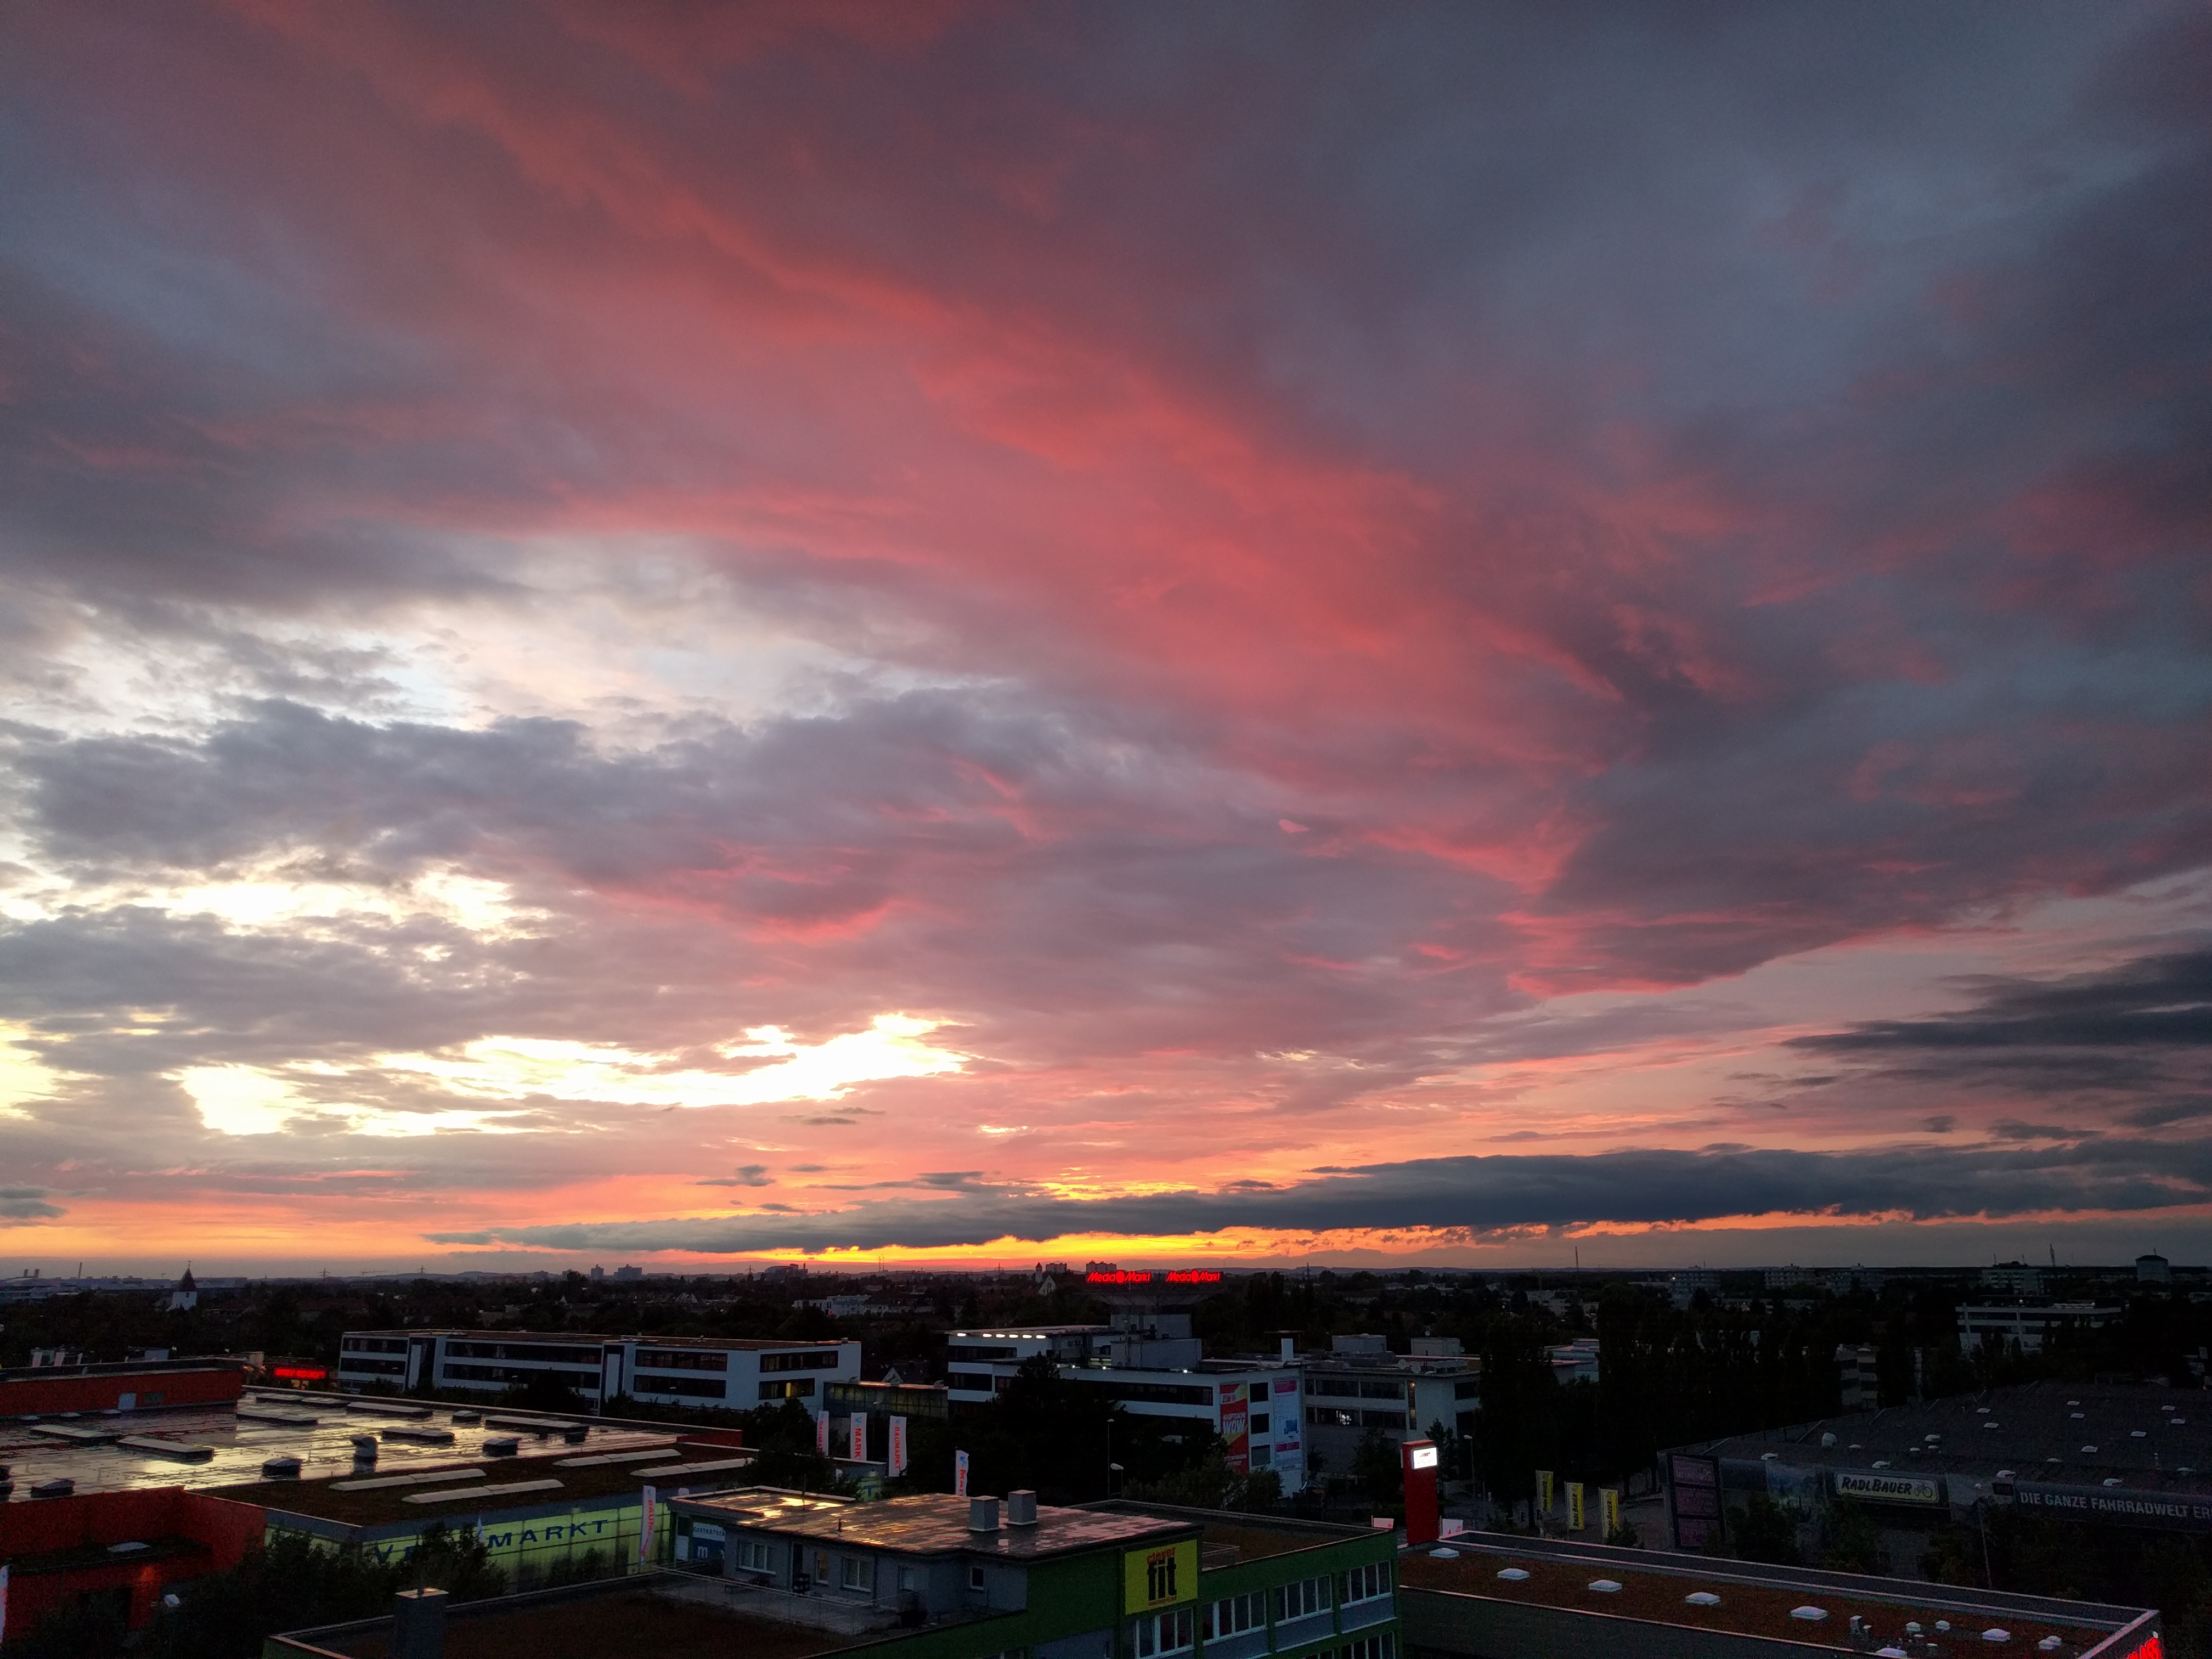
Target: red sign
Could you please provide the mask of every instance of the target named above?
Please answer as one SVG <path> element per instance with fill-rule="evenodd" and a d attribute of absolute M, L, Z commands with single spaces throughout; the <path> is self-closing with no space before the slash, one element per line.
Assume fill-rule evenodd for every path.
<path fill-rule="evenodd" d="M 1146 1271 L 1128 1271 L 1117 1269 L 1110 1272 L 1091 1271 L 1086 1274 L 1086 1283 L 1097 1285 L 1146 1285 L 1152 1281 L 1152 1274 Z"/>
<path fill-rule="evenodd" d="M 315 1381 L 327 1380 L 329 1374 L 327 1368 L 279 1365 L 272 1368 L 271 1375 L 276 1378 Z"/>
<path fill-rule="evenodd" d="M 1166 1275 L 1167 1283 L 1175 1284 L 1206 1284 L 1219 1283 L 1223 1278 L 1221 1273 L 1216 1270 L 1170 1270 Z"/>
<path fill-rule="evenodd" d="M 1151 1271 L 1115 1269 L 1111 1271 L 1093 1271 L 1087 1273 L 1085 1282 L 1095 1285 L 1133 1285 L 1151 1284 L 1156 1276 Z M 1217 1284 L 1222 1282 L 1222 1273 L 1217 1270 L 1169 1270 L 1162 1276 L 1168 1284 Z"/>

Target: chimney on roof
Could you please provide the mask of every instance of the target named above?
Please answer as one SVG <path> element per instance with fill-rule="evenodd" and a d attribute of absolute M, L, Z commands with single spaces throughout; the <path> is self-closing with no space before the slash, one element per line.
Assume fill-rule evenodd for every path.
<path fill-rule="evenodd" d="M 427 1588 L 398 1592 L 395 1596 L 390 1652 L 392 1659 L 442 1659 L 448 1595 L 444 1589 Z"/>
<path fill-rule="evenodd" d="M 994 1497 L 972 1497 L 969 1501 L 969 1528 L 972 1533 L 995 1534 L 1000 1530 L 999 1500 Z"/>
<path fill-rule="evenodd" d="M 1006 1498 L 1006 1523 L 1012 1527 L 1034 1527 L 1038 1524 L 1037 1499 L 1035 1491 L 1024 1489 L 1010 1492 Z"/>

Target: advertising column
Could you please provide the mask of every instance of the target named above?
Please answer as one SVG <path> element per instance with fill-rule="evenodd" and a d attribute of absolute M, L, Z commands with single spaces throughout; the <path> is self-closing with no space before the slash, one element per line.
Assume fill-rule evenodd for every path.
<path fill-rule="evenodd" d="M 1402 1471 L 1406 1510 L 1407 1543 L 1411 1547 L 1435 1542 L 1439 1536 L 1438 1496 L 1439 1454 L 1435 1443 L 1426 1440 L 1409 1440 L 1401 1444 Z"/>

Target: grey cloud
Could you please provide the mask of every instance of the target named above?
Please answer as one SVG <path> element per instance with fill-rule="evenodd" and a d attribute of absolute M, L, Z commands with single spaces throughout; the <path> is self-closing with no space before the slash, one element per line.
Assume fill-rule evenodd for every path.
<path fill-rule="evenodd" d="M 750 1164 L 739 1167 L 732 1176 L 701 1179 L 696 1185 L 751 1188 L 771 1186 L 774 1182 L 766 1165 Z"/>
<path fill-rule="evenodd" d="M 1905 1146 L 1860 1152 L 1630 1151 L 1588 1156 L 1465 1157 L 1376 1165 L 1267 1191 L 1175 1192 L 1091 1200 L 980 1195 L 950 1200 L 884 1200 L 787 1218 L 578 1223 L 491 1230 L 489 1235 L 427 1235 L 434 1243 L 498 1241 L 550 1249 L 663 1249 L 727 1253 L 788 1248 L 935 1249 L 1012 1238 L 1035 1242 L 1072 1234 L 1160 1236 L 1245 1226 L 1315 1233 L 1334 1230 L 1448 1230 L 1475 1233 L 1607 1222 L 1651 1224 L 1787 1213 L 1848 1218 L 1901 1212 L 1922 1220 L 2007 1217 L 2039 1212 L 2152 1211 L 2212 1200 L 2212 1146 L 2105 1139 L 2081 1146 L 2033 1150 Z"/>
<path fill-rule="evenodd" d="M 24 1224 L 59 1218 L 67 1212 L 63 1207 L 48 1201 L 50 1189 L 38 1187 L 0 1187 L 0 1224 Z"/>

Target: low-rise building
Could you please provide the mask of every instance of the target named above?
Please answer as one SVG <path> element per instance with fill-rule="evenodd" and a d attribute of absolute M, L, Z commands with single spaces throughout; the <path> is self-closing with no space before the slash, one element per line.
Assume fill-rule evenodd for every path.
<path fill-rule="evenodd" d="M 495 1331 L 404 1329 L 347 1332 L 341 1340 L 338 1381 L 342 1388 L 385 1384 L 400 1392 L 428 1388 L 498 1394 L 547 1377 L 592 1403 L 623 1395 L 651 1404 L 746 1409 L 793 1398 L 818 1414 L 822 1387 L 827 1381 L 858 1377 L 862 1357 L 860 1342 L 611 1336 L 579 1333 L 537 1334 Z"/>
<path fill-rule="evenodd" d="M 988 1403 L 1010 1386 L 1024 1364 L 1041 1357 L 1051 1359 L 1060 1377 L 1115 1402 L 1131 1415 L 1186 1419 L 1221 1437 L 1231 1468 L 1239 1473 L 1273 1470 L 1285 1493 L 1300 1491 L 1307 1480 L 1305 1408 L 1300 1370 L 1292 1359 L 1207 1359 L 1181 1316 L 1131 1320 L 1121 1326 L 1072 1325 L 963 1329 L 948 1333 L 945 1352 L 947 1398 L 952 1412 Z"/>
<path fill-rule="evenodd" d="M 670 1501 L 650 1557 L 665 1568 L 611 1583 L 448 1607 L 436 1593 L 401 1597 L 406 1634 L 389 1618 L 292 1632 L 265 1644 L 270 1659 L 379 1659 L 398 1651 L 441 1651 L 447 1659 L 494 1659 L 524 1652 L 550 1659 L 594 1659 L 642 1651 L 660 1659 L 802 1659 L 864 1650 L 867 1659 L 1158 1659 L 1202 1653 L 1209 1658 L 1398 1659 L 1399 1632 L 1391 1534 L 1257 1516 L 1109 1504 L 1059 1510 L 1014 1493 L 1006 1501 L 918 1496 L 860 1504 L 758 1488 Z"/>
<path fill-rule="evenodd" d="M 2035 1304 L 1967 1304 L 1958 1308 L 1957 1321 L 1961 1348 L 1970 1350 L 1988 1343 L 2017 1342 L 2024 1352 L 2039 1352 L 2051 1336 L 2066 1328 L 2095 1329 L 2120 1316 L 2122 1310 L 2117 1306 L 2080 1302 Z"/>
<path fill-rule="evenodd" d="M 1473 1435 L 1480 1402 L 1480 1365 L 1460 1353 L 1455 1339 L 1445 1351 L 1401 1356 L 1392 1354 L 1380 1336 L 1351 1335 L 1334 1338 L 1330 1354 L 1302 1356 L 1298 1364 L 1306 1397 L 1305 1419 L 1310 1447 L 1329 1471 L 1349 1472 L 1362 1439 L 1374 1431 L 1394 1447 L 1428 1435 L 1438 1425 L 1463 1437 Z"/>
<path fill-rule="evenodd" d="M 1978 1282 L 1982 1289 L 2006 1295 L 2031 1297 L 2042 1296 L 2044 1289 L 2043 1273 L 2040 1268 L 2017 1261 L 1993 1266 L 1979 1271 Z"/>
<path fill-rule="evenodd" d="M 2160 1616 L 2153 1610 L 1638 1549 L 1621 1549 L 1499 1534 L 1462 1533 L 1436 1547 L 1407 1551 L 1400 1561 L 1401 1616 L 1407 1650 L 1438 1659 L 1503 1659 L 1504 1655 L 1582 1659 L 1800 1659 L 1819 1650 L 1935 1656 L 1973 1651 L 2086 1659 L 2154 1659 L 2161 1651 Z"/>

